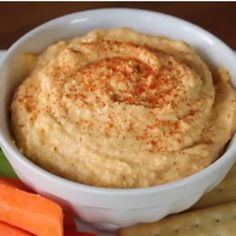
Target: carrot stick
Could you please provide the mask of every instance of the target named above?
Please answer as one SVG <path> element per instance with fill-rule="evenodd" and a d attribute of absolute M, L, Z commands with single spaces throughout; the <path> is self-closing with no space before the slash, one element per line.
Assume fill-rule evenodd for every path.
<path fill-rule="evenodd" d="M 4 222 L 15 226 L 21 228 L 38 236 L 63 236 L 63 215 L 61 207 L 59 205 L 52 201 L 39 195 L 26 192 L 13 187 L 7 186 L 3 184 L 0 184 L 0 220 Z"/>
<path fill-rule="evenodd" d="M 32 234 L 20 229 L 6 223 L 0 221 L 0 235 L 3 236 L 33 236 Z"/>
<path fill-rule="evenodd" d="M 0 184 L 1 184 L 14 187 L 30 192 L 32 192 L 32 190 L 28 187 L 20 180 L 17 178 L 8 177 L 0 176 Z"/>

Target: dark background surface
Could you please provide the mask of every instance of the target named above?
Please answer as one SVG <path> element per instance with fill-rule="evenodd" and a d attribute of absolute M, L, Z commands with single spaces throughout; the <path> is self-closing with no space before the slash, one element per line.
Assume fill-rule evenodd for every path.
<path fill-rule="evenodd" d="M 216 35 L 228 44 L 232 48 L 236 49 L 236 3 L 182 3 L 162 3 L 126 2 L 87 2 L 47 3 L 43 2 L 27 3 L 6 3 L 0 2 L 0 49 L 8 48 L 11 44 L 24 34 L 33 28 L 49 20 L 62 15 L 70 13 L 89 9 L 98 8 L 121 7 L 139 8 L 162 12 L 176 16 L 197 24 Z"/>

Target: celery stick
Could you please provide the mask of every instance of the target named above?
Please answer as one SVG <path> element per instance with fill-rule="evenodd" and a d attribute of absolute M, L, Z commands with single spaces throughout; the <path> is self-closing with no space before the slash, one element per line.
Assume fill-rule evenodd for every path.
<path fill-rule="evenodd" d="M 13 169 L 10 165 L 2 151 L 0 149 L 0 176 L 3 175 L 1 176 L 12 177 L 17 177 Z"/>

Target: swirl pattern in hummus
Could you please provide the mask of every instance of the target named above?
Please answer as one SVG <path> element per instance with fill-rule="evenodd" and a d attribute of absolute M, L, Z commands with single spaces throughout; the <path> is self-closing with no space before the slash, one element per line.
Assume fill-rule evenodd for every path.
<path fill-rule="evenodd" d="M 51 46 L 35 59 L 35 65 L 26 80 L 19 86 L 15 92 L 11 106 L 12 129 L 17 145 L 27 157 L 44 168 L 57 174 L 75 181 L 91 185 L 108 187 L 125 188 L 143 187 L 157 185 L 173 181 L 193 174 L 204 168 L 214 161 L 219 156 L 235 130 L 236 114 L 235 102 L 236 94 L 230 83 L 228 73 L 222 69 L 213 75 L 206 64 L 196 53 L 192 48 L 183 42 L 138 33 L 130 29 L 97 30 L 82 37 L 56 43 Z"/>

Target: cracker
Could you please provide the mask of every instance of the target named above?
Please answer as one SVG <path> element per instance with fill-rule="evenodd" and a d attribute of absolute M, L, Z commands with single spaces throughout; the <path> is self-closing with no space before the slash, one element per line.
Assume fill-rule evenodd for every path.
<path fill-rule="evenodd" d="M 236 200 L 236 165 L 234 165 L 231 170 L 222 182 L 218 185 L 212 190 L 204 195 L 191 209 L 205 208 L 207 207 L 214 206 L 220 204 L 225 203 Z"/>
<path fill-rule="evenodd" d="M 196 210 L 190 212 L 186 212 L 172 216 L 166 218 L 158 222 L 145 224 L 141 224 L 123 229 L 117 234 L 120 236 L 236 236 L 236 202 L 232 202 L 208 208 Z"/>

